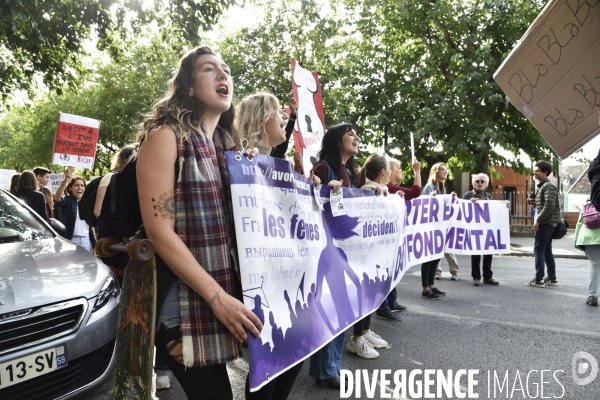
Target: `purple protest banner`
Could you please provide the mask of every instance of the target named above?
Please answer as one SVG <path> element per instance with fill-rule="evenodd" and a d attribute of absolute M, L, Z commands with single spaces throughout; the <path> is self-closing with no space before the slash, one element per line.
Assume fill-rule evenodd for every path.
<path fill-rule="evenodd" d="M 261 320 L 264 326 L 259 339 L 249 336 L 250 389 L 254 391 L 312 354 L 377 308 L 410 266 L 441 257 L 446 250 L 468 254 L 501 254 L 498 243 L 508 243 L 508 214 L 504 205 L 492 201 L 473 207 L 449 196 L 423 197 L 406 202 L 396 195 L 378 196 L 372 191 L 343 188 L 343 204 L 346 214 L 334 217 L 329 203 L 330 187 L 323 185 L 317 195 L 322 198 L 323 210 L 318 206 L 314 197 L 314 188 L 309 180 L 294 172 L 289 162 L 260 155 L 250 160 L 236 152 L 226 153 L 229 169 L 244 302 Z M 474 231 L 493 231 L 495 247 L 490 244 L 487 233 L 478 234 Z"/>

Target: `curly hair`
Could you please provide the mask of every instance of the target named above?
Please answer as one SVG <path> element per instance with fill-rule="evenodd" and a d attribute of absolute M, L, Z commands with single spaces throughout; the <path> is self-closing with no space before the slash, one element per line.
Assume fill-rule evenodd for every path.
<path fill-rule="evenodd" d="M 147 117 L 142 126 L 142 131 L 137 135 L 140 142 L 146 139 L 148 134 L 169 124 L 177 126 L 183 138 L 186 138 L 194 132 L 203 137 L 205 136 L 200 127 L 201 122 L 205 119 L 207 111 L 201 100 L 189 95 L 189 89 L 194 86 L 195 67 L 197 59 L 204 55 L 216 55 L 209 47 L 201 46 L 190 51 L 180 59 L 178 67 L 173 77 L 169 82 L 169 86 L 165 94 L 155 105 L 152 112 Z M 235 107 L 233 102 L 228 110 L 221 114 L 218 124 L 221 128 L 229 132 L 239 149 L 239 138 L 233 125 L 235 117 Z"/>
<path fill-rule="evenodd" d="M 251 148 L 263 146 L 267 138 L 267 134 L 264 124 L 269 119 L 277 115 L 280 111 L 280 104 L 276 96 L 267 92 L 260 92 L 246 97 L 238 104 L 237 109 L 235 124 L 234 124 L 240 138 L 245 138 L 248 142 L 247 146 Z"/>
<path fill-rule="evenodd" d="M 133 154 L 137 149 L 137 145 L 131 144 L 122 147 L 113 157 L 111 161 L 111 169 L 110 167 L 111 172 L 118 172 L 122 170 L 126 166 L 126 162 Z"/>

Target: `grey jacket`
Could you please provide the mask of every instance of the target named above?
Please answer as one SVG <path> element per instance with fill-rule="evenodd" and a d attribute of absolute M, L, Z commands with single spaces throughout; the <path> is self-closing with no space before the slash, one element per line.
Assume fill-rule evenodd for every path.
<path fill-rule="evenodd" d="M 468 200 L 472 198 L 478 197 L 476 192 L 473 190 L 464 193 L 462 198 L 466 200 Z M 484 200 L 492 200 L 492 194 L 488 192 L 485 192 L 485 195 L 486 199 Z"/>
<path fill-rule="evenodd" d="M 558 197 L 558 189 L 547 177 L 537 185 L 539 189 L 536 195 L 536 204 L 537 222 L 540 224 L 548 224 L 557 223 L 560 221 L 561 217 L 560 203 Z"/>

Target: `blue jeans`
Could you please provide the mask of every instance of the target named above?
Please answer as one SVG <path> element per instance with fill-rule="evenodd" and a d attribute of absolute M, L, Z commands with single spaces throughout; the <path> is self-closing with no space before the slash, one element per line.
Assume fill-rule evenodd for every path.
<path fill-rule="evenodd" d="M 73 236 L 71 240 L 74 243 L 84 248 L 88 251 L 91 251 L 91 244 L 88 236 Z"/>
<path fill-rule="evenodd" d="M 587 256 L 590 262 L 590 271 L 588 292 L 588 296 L 599 297 L 600 289 L 600 245 L 585 245 L 585 251 Z"/>
<path fill-rule="evenodd" d="M 334 377 L 338 375 L 341 368 L 341 361 L 345 338 L 344 332 L 342 333 L 310 357 L 310 361 L 309 376 L 314 379 L 319 380 L 326 380 Z"/>
<path fill-rule="evenodd" d="M 554 280 L 556 279 L 555 262 L 552 250 L 552 236 L 556 227 L 551 224 L 539 224 L 539 230 L 535 232 L 534 251 L 536 274 L 535 281 L 542 281 L 545 274 L 545 265 L 547 268 L 549 278 Z"/>
<path fill-rule="evenodd" d="M 397 295 L 396 288 L 393 288 L 391 291 L 383 301 L 377 311 L 377 314 L 387 313 L 388 312 L 392 312 L 392 309 L 396 307 L 398 303 L 397 302 Z"/>

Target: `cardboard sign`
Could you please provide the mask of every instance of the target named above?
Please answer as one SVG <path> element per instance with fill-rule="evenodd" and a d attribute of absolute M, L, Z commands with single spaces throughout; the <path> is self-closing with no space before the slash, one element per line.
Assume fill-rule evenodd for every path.
<path fill-rule="evenodd" d="M 317 73 L 309 71 L 303 68 L 293 59 L 291 60 L 292 76 L 292 85 L 294 98 L 298 103 L 297 120 L 295 128 L 293 132 L 296 150 L 302 155 L 304 171 L 307 176 L 313 167 L 313 163 L 311 159 L 316 163 L 318 154 L 321 149 L 323 136 L 325 132 L 325 126 L 321 88 Z"/>
<path fill-rule="evenodd" d="M 552 0 L 545 7 L 494 75 L 495 80 L 509 98 L 513 105 L 525 115 L 559 156 L 564 159 L 584 145 L 600 132 L 595 105 L 600 102 L 600 0 Z"/>
<path fill-rule="evenodd" d="M 50 179 L 47 185 L 47 187 L 53 192 L 51 193 L 56 193 L 61 184 L 64 179 L 64 173 L 60 173 L 58 174 L 50 174 Z"/>
<path fill-rule="evenodd" d="M 10 170 L 0 169 L 0 189 L 3 189 L 10 190 L 10 185 L 12 177 L 12 176 L 16 174 L 16 171 L 12 170 Z"/>
<path fill-rule="evenodd" d="M 75 115 L 60 113 L 57 128 L 54 145 L 53 164 L 90 169 L 93 165 L 100 126 L 100 121 Z"/>

